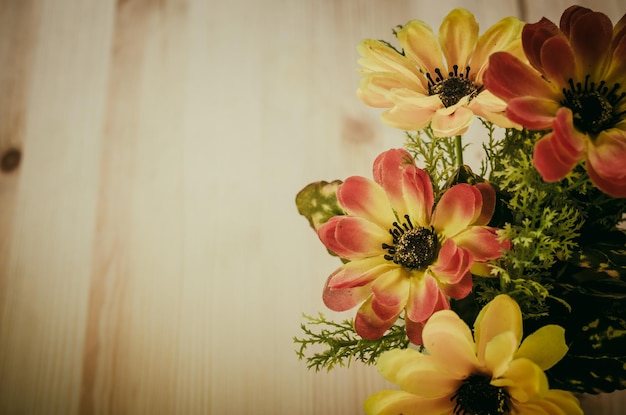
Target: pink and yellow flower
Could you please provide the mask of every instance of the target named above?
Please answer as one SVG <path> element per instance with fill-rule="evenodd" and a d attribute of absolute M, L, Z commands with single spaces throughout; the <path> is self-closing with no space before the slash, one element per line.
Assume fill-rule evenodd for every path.
<path fill-rule="evenodd" d="M 421 130 L 430 125 L 436 136 L 446 137 L 464 134 L 476 114 L 502 127 L 517 126 L 504 116 L 505 103 L 485 89 L 483 83 L 483 74 L 488 64 L 488 56 L 497 51 L 507 51 L 523 57 L 520 35 L 523 23 L 516 18 L 510 17 L 501 20 L 479 37 L 479 27 L 474 17 L 468 10 L 458 8 L 454 10 L 445 17 L 439 29 L 439 40 L 426 23 L 416 20 L 411 21 L 395 33 L 403 52 L 398 51 L 385 42 L 371 39 L 363 40 L 358 46 L 362 77 L 356 94 L 368 106 L 389 109 L 382 114 L 383 121 L 390 126 L 406 130 Z"/>
<path fill-rule="evenodd" d="M 424 324 L 435 311 L 449 308 L 449 297 L 457 299 L 464 298 L 471 290 L 473 266 L 479 264 L 482 271 L 486 262 L 499 256 L 508 245 L 499 241 L 494 228 L 486 226 L 495 210 L 495 192 L 490 185 L 483 183 L 477 185 L 457 184 L 445 192 L 433 211 L 434 200 L 432 184 L 426 172 L 416 167 L 409 153 L 402 149 L 393 149 L 380 154 L 374 162 L 373 170 L 374 180 L 357 176 L 349 177 L 337 190 L 337 201 L 347 214 L 333 217 L 318 229 L 318 235 L 327 248 L 348 261 L 329 276 L 324 289 L 323 300 L 329 308 L 336 311 L 344 311 L 361 304 L 355 319 L 355 328 L 358 334 L 367 339 L 378 339 L 392 326 L 403 311 L 407 334 L 413 343 L 421 345 L 421 332 Z"/>
<path fill-rule="evenodd" d="M 564 357 L 567 352 L 563 327 L 548 324 L 522 340 L 522 314 L 516 302 L 506 295 L 499 295 L 483 308 L 475 321 L 474 334 L 456 313 L 450 310 L 439 311 L 430 318 L 423 331 L 424 345 L 428 353 L 421 353 L 412 349 L 396 349 L 385 352 L 378 360 L 377 367 L 382 376 L 391 382 L 400 386 L 401 390 L 384 390 L 369 397 L 364 404 L 367 415 L 449 415 L 472 414 L 563 415 L 583 415 L 578 401 L 570 392 L 549 389 L 548 380 L 544 372 Z"/>
<path fill-rule="evenodd" d="M 524 26 L 522 37 L 523 47 L 530 65 L 505 52 L 492 54 L 484 81 L 489 90 L 508 102 L 506 113 L 510 119 L 531 130 L 550 130 L 535 144 L 534 165 L 545 180 L 551 182 L 561 180 L 582 160 L 593 183 L 607 194 L 617 197 L 626 197 L 626 97 L 626 14 L 614 27 L 606 15 L 578 6 L 572 6 L 563 13 L 559 27 L 545 18 L 534 24 Z"/>

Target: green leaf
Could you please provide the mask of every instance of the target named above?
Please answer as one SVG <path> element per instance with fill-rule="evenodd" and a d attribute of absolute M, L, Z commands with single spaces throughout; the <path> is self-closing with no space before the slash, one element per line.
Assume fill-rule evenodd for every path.
<path fill-rule="evenodd" d="M 617 390 L 626 389 L 626 380 L 624 376 L 626 369 L 626 357 L 623 352 L 626 348 L 626 320 L 621 316 L 601 316 L 585 322 L 571 340 L 569 352 L 560 362 L 547 372 L 550 380 L 550 387 L 569 390 L 573 392 L 594 393 L 607 393 Z"/>
<path fill-rule="evenodd" d="M 308 185 L 299 192 L 296 197 L 296 205 L 299 213 L 303 216 L 307 218 L 311 227 L 317 231 L 321 225 L 328 221 L 331 217 L 339 215 L 344 215 L 345 213 L 338 203 L 336 194 L 338 186 L 343 182 L 339 180 L 335 180 L 331 182 L 321 181 L 312 183 Z"/>

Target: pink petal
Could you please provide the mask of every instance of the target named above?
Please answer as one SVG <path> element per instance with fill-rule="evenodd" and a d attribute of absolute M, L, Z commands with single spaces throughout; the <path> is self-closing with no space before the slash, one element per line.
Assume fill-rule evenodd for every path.
<path fill-rule="evenodd" d="M 386 252 L 382 247 L 382 243 L 392 244 L 392 238 L 388 231 L 365 219 L 356 217 L 346 216 L 335 216 L 318 228 L 318 235 L 323 244 L 330 250 L 341 257 L 353 260 L 373 256 L 382 255 Z"/>
<path fill-rule="evenodd" d="M 399 267 L 395 267 L 378 277 L 372 285 L 372 291 L 377 302 L 387 307 L 397 307 L 404 308 L 409 294 L 409 277 L 410 273 L 404 269 Z"/>
<path fill-rule="evenodd" d="M 381 256 L 368 258 L 352 261 L 345 264 L 338 268 L 330 277 L 327 283 L 328 288 L 334 290 L 346 288 L 351 288 L 361 286 L 368 284 L 378 277 L 396 266 L 396 265 L 386 260 Z"/>
<path fill-rule="evenodd" d="M 529 129 L 536 130 L 544 130 L 551 129 L 556 113 L 560 106 L 558 102 L 550 99 L 538 98 L 530 96 L 526 96 L 511 99 L 508 104 L 506 111 L 507 116 L 513 121 L 518 123 Z"/>
<path fill-rule="evenodd" d="M 458 246 L 453 239 L 446 239 L 439 252 L 438 258 L 431 270 L 441 282 L 448 284 L 454 284 L 458 282 L 468 273 L 473 261 L 472 255 L 469 251 Z"/>
<path fill-rule="evenodd" d="M 382 248 L 382 243 L 392 244 L 392 238 L 387 229 L 383 229 L 378 225 L 360 217 L 344 216 L 340 216 L 335 228 L 335 240 L 339 244 L 347 251 L 353 253 L 349 256 L 339 255 L 349 259 L 357 259 L 379 255 L 383 255 L 387 252 Z"/>
<path fill-rule="evenodd" d="M 323 290 L 322 298 L 325 305 L 330 309 L 334 311 L 345 311 L 351 309 L 364 301 L 371 293 L 370 285 L 365 285 L 339 289 L 333 289 L 329 287 L 329 281 L 333 278 L 334 274 L 331 274 L 328 278 Z"/>
<path fill-rule="evenodd" d="M 326 248 L 343 258 L 350 258 L 357 255 L 356 253 L 347 249 L 336 240 L 336 229 L 342 217 L 340 216 L 336 216 L 331 218 L 325 223 L 320 226 L 317 232 L 320 239 Z"/>
<path fill-rule="evenodd" d="M 502 250 L 506 249 L 506 244 L 500 242 L 498 239 L 495 228 L 474 226 L 462 232 L 454 237 L 454 242 L 460 247 L 469 251 L 472 255 L 474 261 L 482 262 L 500 257 Z"/>
<path fill-rule="evenodd" d="M 432 118 L 431 125 L 433 132 L 436 137 L 448 137 L 460 135 L 466 132 L 474 117 L 473 111 L 464 106 L 460 106 L 453 112 L 447 115 L 447 111 L 443 110 L 438 111 Z"/>
<path fill-rule="evenodd" d="M 405 315 L 405 328 L 407 336 L 411 343 L 418 345 L 423 345 L 423 339 L 422 335 L 424 326 L 428 320 L 418 321 L 414 321 L 410 319 L 407 312 Z M 433 309 L 433 314 L 441 310 L 449 310 L 450 306 L 449 302 L 445 295 L 444 296 L 440 291 L 437 297 L 437 301 Z"/>
<path fill-rule="evenodd" d="M 370 221 L 377 224 L 382 228 L 387 229 L 395 219 L 392 208 L 383 188 L 373 181 L 364 177 L 357 176 L 353 176 L 346 179 L 337 189 L 337 198 L 339 203 L 348 214 L 364 218 Z"/>
<path fill-rule="evenodd" d="M 436 280 L 427 273 L 418 278 L 414 277 L 410 279 L 410 292 L 407 305 L 406 303 L 407 318 L 415 322 L 421 322 L 427 320 L 435 310 L 435 308 L 439 301 L 440 291 Z"/>
<path fill-rule="evenodd" d="M 423 345 L 423 336 L 422 336 L 424 325 L 425 327 L 425 322 L 414 322 L 405 316 L 405 329 L 407 336 L 412 344 L 419 345 Z"/>
<path fill-rule="evenodd" d="M 370 296 L 360 307 L 355 318 L 354 324 L 357 334 L 366 339 L 373 340 L 377 339 L 383 336 L 386 331 L 392 326 L 397 319 L 397 315 L 385 320 L 381 319 L 374 311 L 372 307 L 373 296 Z"/>
<path fill-rule="evenodd" d="M 480 217 L 482 209 L 482 197 L 480 191 L 473 186 L 468 184 L 457 184 L 445 192 L 441 198 L 434 211 L 431 223 L 437 232 L 449 238 L 460 232 L 469 226 Z"/>
<path fill-rule="evenodd" d="M 382 153 L 376 158 L 373 168 L 373 176 L 375 181 L 384 188 L 392 204 L 400 219 L 406 213 L 419 225 L 422 226 L 428 224 L 434 200 L 432 185 L 430 178 L 424 170 L 417 168 L 411 155 L 405 149 L 393 149 Z"/>
<path fill-rule="evenodd" d="M 466 297 L 472 291 L 473 285 L 473 277 L 471 272 L 466 272 L 459 281 L 453 284 L 447 284 L 440 281 L 440 288 L 444 294 L 451 298 L 456 299 L 462 299 Z"/>

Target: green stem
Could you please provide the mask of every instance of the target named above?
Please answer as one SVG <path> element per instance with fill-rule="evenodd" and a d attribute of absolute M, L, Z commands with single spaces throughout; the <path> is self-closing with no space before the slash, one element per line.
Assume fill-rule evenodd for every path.
<path fill-rule="evenodd" d="M 457 167 L 461 167 L 463 164 L 463 155 L 462 136 L 458 134 L 455 138 L 455 148 Z"/>

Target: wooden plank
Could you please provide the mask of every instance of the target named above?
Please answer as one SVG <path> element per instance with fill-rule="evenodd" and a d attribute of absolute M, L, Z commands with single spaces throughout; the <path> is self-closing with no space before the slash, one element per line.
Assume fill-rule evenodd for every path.
<path fill-rule="evenodd" d="M 18 186 L 13 189 L 14 207 L 7 260 L 2 265 L 4 283 L 0 335 L 0 405 L 2 413 L 75 413 L 78 400 L 85 306 L 93 229 L 97 175 L 98 136 L 109 56 L 100 52 L 108 49 L 110 36 L 107 3 L 88 5 L 83 2 L 34 2 L 28 4 L 10 1 L 3 3 L 3 10 L 18 14 L 15 27 L 10 24 L 1 28 L 10 32 L 1 39 L 10 43 L 21 30 L 29 40 L 15 49 L 16 62 L 23 61 L 26 80 L 15 85 L 26 90 L 21 95 L 26 105 L 23 121 L 22 159 Z M 75 22 L 82 22 L 78 33 Z"/>
<path fill-rule="evenodd" d="M 0 172 L 0 412 L 68 414 L 326 414 L 361 413 L 366 396 L 389 386 L 372 368 L 358 364 L 328 373 L 310 373 L 295 355 L 292 337 L 299 335 L 300 314 L 321 311 L 340 320 L 354 313 L 327 313 L 320 297 L 323 282 L 339 262 L 327 254 L 294 206 L 295 193 L 310 181 L 371 174 L 371 162 L 382 150 L 403 145 L 403 134 L 380 123 L 380 110 L 365 107 L 357 100 L 356 45 L 364 37 L 392 40 L 391 29 L 413 18 L 425 20 L 435 29 L 450 10 L 460 4 L 474 12 L 483 30 L 507 15 L 557 16 L 564 7 L 561 3 L 532 0 L 415 2 L 410 0 L 343 2 L 331 0 L 292 1 L 116 0 L 86 2 L 77 0 L 2 0 L 0 8 L 0 157 L 17 148 L 22 156 L 17 168 Z M 617 415 L 624 402 L 619 395 L 584 398 L 590 414 Z M 617 15 L 622 7 L 617 0 L 602 0 L 591 6 Z"/>

